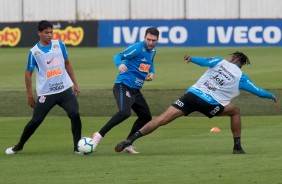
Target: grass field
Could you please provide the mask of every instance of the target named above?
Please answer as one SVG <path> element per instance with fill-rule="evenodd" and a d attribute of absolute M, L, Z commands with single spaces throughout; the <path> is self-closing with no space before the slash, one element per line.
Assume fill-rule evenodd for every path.
<path fill-rule="evenodd" d="M 206 69 L 192 64 L 186 65 L 182 59 L 185 53 L 196 56 L 204 56 L 208 57 L 216 55 L 227 58 L 228 54 L 236 50 L 245 52 L 251 60 L 251 65 L 242 69 L 259 86 L 269 90 L 277 96 L 279 103 L 275 105 L 271 100 L 261 99 L 245 92 L 233 101 L 241 107 L 243 124 L 242 143 L 247 155 L 235 155 L 231 154 L 233 142 L 229 126 L 229 119 L 225 117 L 209 119 L 196 114 L 190 117 L 183 117 L 147 136 L 135 142 L 135 145 L 142 154 L 132 155 L 122 153 L 115 153 L 113 149 L 116 143 L 125 138 L 135 117 L 129 119 L 109 132 L 103 140 L 94 154 L 87 156 L 73 154 L 69 120 L 61 109 L 55 108 L 27 143 L 23 151 L 15 155 L 5 155 L 4 150 L 17 142 L 22 131 L 32 112 L 26 103 L 24 80 L 25 64 L 29 48 L 20 48 L 14 49 L 0 48 L 0 65 L 2 69 L 0 75 L 0 152 L 0 183 L 18 184 L 81 183 L 104 183 L 108 184 L 131 183 L 160 183 L 164 184 L 179 183 L 190 183 L 229 184 L 233 183 L 252 184 L 282 184 L 282 149 L 281 145 L 282 113 L 281 109 L 282 89 L 281 77 L 282 70 L 281 47 L 270 48 L 264 47 L 232 48 L 159 48 L 155 62 L 156 78 L 151 82 L 145 84 L 143 92 L 155 116 L 167 108 L 171 103 L 185 92 L 186 88 L 194 83 Z M 91 136 L 93 132 L 99 130 L 116 110 L 115 103 L 112 94 L 111 89 L 117 73 L 112 61 L 112 56 L 123 48 L 68 48 L 69 55 L 81 89 L 79 100 L 83 124 L 83 136 Z M 213 133 L 209 131 L 215 125 L 223 130 L 219 133 Z"/>
<path fill-rule="evenodd" d="M 197 66 L 193 64 L 188 65 L 184 63 L 183 58 L 184 54 L 188 53 L 195 56 L 203 56 L 210 57 L 215 55 L 227 58 L 229 53 L 239 50 L 245 52 L 249 57 L 252 65 L 243 67 L 243 71 L 259 86 L 274 92 L 278 99 L 282 99 L 282 86 L 280 76 L 282 72 L 282 63 L 280 57 L 280 47 L 268 48 L 264 47 L 254 48 L 231 48 L 159 48 L 155 60 L 156 78 L 151 82 L 147 82 L 143 88 L 143 92 L 148 101 L 153 115 L 157 115 L 166 109 L 168 105 L 181 96 L 191 84 L 192 86 L 207 68 Z M 110 116 L 116 112 L 116 104 L 113 98 L 111 89 L 116 78 L 117 70 L 114 65 L 112 59 L 115 53 L 122 50 L 122 48 L 68 48 L 69 56 L 76 74 L 77 79 L 82 92 L 78 99 L 80 103 L 80 111 L 83 116 Z M 4 69 L 0 73 L 0 107 L 0 116 L 4 117 L 17 116 L 17 117 L 28 116 L 32 113 L 32 109 L 27 109 L 26 103 L 26 97 L 24 81 L 24 73 L 28 50 L 27 48 L 12 49 L 4 48 L 0 50 L 0 67 Z M 271 101 L 265 99 L 261 99 L 248 93 L 242 92 L 242 95 L 233 100 L 242 108 L 242 115 L 282 115 L 282 111 L 275 106 Z M 50 115 L 58 116 L 65 115 L 64 112 L 54 109 Z M 258 108 L 252 108 L 255 104 Z M 281 105 L 281 100 L 278 105 Z"/>
<path fill-rule="evenodd" d="M 196 117 L 183 117 L 147 136 L 137 140 L 135 145 L 141 153 L 137 155 L 130 155 L 126 153 L 115 153 L 114 146 L 127 135 L 130 126 L 133 119 L 130 119 L 113 129 L 102 141 L 94 154 L 86 156 L 73 154 L 70 129 L 70 124 L 66 118 L 48 117 L 26 145 L 25 149 L 16 155 L 10 155 L 0 154 L 1 166 L 0 183 L 16 184 L 20 183 L 35 184 L 66 183 L 70 184 L 85 183 L 113 184 L 135 183 L 145 184 L 158 183 L 166 184 L 179 183 L 185 183 L 233 184 L 237 183 L 246 184 L 279 184 L 282 180 L 282 169 L 281 164 L 282 160 L 281 133 L 282 126 L 281 121 L 282 116 L 267 116 L 255 117 L 243 117 L 243 130 L 242 143 L 247 155 L 231 155 L 233 141 L 229 127 L 228 118 L 215 118 L 210 120 L 206 118 Z M 28 118 L 1 118 L 1 136 L 0 150 L 4 151 L 6 147 L 16 143 Z M 94 130 L 98 130 L 108 118 L 83 117 L 83 136 L 91 136 Z M 208 130 L 214 126 L 218 126 L 223 130 L 219 133 L 212 133 Z"/>

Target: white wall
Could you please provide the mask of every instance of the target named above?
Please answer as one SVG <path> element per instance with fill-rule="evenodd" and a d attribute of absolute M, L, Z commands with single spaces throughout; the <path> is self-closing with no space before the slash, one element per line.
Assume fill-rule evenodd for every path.
<path fill-rule="evenodd" d="M 45 19 L 52 21 L 65 21 L 88 20 L 112 20 L 117 19 L 121 20 L 140 19 L 213 19 L 253 19 L 257 18 L 262 19 L 282 19 L 282 0 L 46 0 L 0 0 L 0 22 L 11 22 L 34 21 Z"/>
<path fill-rule="evenodd" d="M 131 19 L 183 19 L 184 17 L 184 10 L 185 8 L 184 4 L 185 0 L 131 0 Z"/>
<path fill-rule="evenodd" d="M 22 0 L 0 0 L 0 22 L 21 22 L 22 20 Z"/>
<path fill-rule="evenodd" d="M 24 9 L 23 20 L 26 21 L 36 21 L 43 20 L 43 19 L 51 21 L 62 20 L 71 21 L 76 19 L 76 0 L 23 0 L 23 5 Z"/>
<path fill-rule="evenodd" d="M 277 18 L 281 19 L 282 17 L 282 0 L 241 0 L 240 9 L 240 13 L 241 11 L 240 17 L 243 19 L 253 19 L 257 18 L 268 19 L 277 19 Z"/>
<path fill-rule="evenodd" d="M 238 0 L 186 0 L 186 14 L 185 18 L 188 19 L 235 19 L 239 18 L 239 13 L 238 9 L 239 5 Z"/>
<path fill-rule="evenodd" d="M 129 12 L 130 12 L 129 8 L 130 4 L 129 5 L 130 0 L 78 0 L 77 7 L 77 16 L 78 20 L 97 20 L 118 19 L 129 19 Z"/>

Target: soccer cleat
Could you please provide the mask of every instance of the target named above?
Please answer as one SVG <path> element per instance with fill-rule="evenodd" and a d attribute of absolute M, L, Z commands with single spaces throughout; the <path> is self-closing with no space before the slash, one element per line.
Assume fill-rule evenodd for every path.
<path fill-rule="evenodd" d="M 246 152 L 242 149 L 244 148 L 239 147 L 241 148 L 233 148 L 233 154 L 245 154 Z"/>
<path fill-rule="evenodd" d="M 133 154 L 137 154 L 140 153 L 135 150 L 135 147 L 134 147 L 131 145 L 125 148 L 124 149 L 123 151 L 127 153 Z"/>
<path fill-rule="evenodd" d="M 95 148 L 97 147 L 102 138 L 102 137 L 99 132 L 95 132 L 93 135 L 92 139 L 94 144 Z"/>
<path fill-rule="evenodd" d="M 22 150 L 16 150 L 18 151 L 12 150 L 16 147 L 14 145 L 13 147 L 7 148 L 5 152 L 7 155 L 15 154 L 19 152 L 20 151 Z"/>
<path fill-rule="evenodd" d="M 78 155 L 83 154 L 79 151 L 73 151 L 75 152 L 73 153 Z"/>
<path fill-rule="evenodd" d="M 117 152 L 121 152 L 122 151 L 127 147 L 131 146 L 132 142 L 132 141 L 128 139 L 126 140 L 121 142 L 116 145 L 115 150 Z"/>

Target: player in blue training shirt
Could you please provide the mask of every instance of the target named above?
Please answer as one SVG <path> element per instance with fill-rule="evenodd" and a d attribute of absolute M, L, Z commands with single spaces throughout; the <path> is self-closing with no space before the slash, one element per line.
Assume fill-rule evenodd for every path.
<path fill-rule="evenodd" d="M 95 132 L 93 136 L 93 141 L 97 147 L 102 137 L 115 126 L 119 124 L 131 116 L 131 109 L 135 112 L 138 117 L 134 123 L 128 137 L 132 136 L 139 129 L 152 119 L 151 113 L 146 101 L 142 94 L 140 90 L 142 87 L 145 81 L 152 81 L 154 77 L 154 57 L 156 53 L 155 47 L 158 40 L 159 32 L 156 28 L 151 27 L 146 30 L 145 34 L 144 41 L 138 42 L 131 45 L 125 50 L 123 52 L 119 53 L 114 56 L 114 62 L 119 71 L 118 75 L 115 82 L 113 89 L 114 96 L 116 100 L 118 107 L 119 111 L 103 126 L 99 132 Z M 129 144 L 125 149 L 126 152 L 131 153 L 139 153 Z"/>
<path fill-rule="evenodd" d="M 28 101 L 28 105 L 34 109 L 32 118 L 26 125 L 19 141 L 15 146 L 6 149 L 6 154 L 14 154 L 22 150 L 25 144 L 41 124 L 51 109 L 56 105 L 58 105 L 66 111 L 71 121 L 71 127 L 73 138 L 73 145 L 74 153 L 80 154 L 77 147 L 78 142 L 81 137 L 81 122 L 77 97 L 80 91 L 72 67 L 68 58 L 66 47 L 62 41 L 58 40 L 52 40 L 53 26 L 49 21 L 43 20 L 38 23 L 38 34 L 40 38 L 39 42 L 34 47 L 30 49 L 25 75 L 25 79 Z M 34 100 L 32 89 L 32 75 L 34 70 L 36 70 L 36 83 L 37 101 Z"/>
<path fill-rule="evenodd" d="M 209 68 L 194 85 L 190 87 L 184 95 L 177 100 L 163 113 L 155 119 L 149 122 L 133 135 L 126 140 L 121 142 L 116 145 L 115 150 L 119 152 L 129 145 L 131 145 L 137 139 L 152 132 L 161 126 L 167 124 L 175 119 L 184 115 L 186 116 L 195 111 L 198 111 L 210 118 L 217 116 L 221 116 L 226 115 L 231 117 L 231 129 L 234 141 L 233 154 L 244 154 L 245 152 L 241 146 L 241 120 L 240 109 L 230 102 L 233 98 L 239 95 L 241 89 L 263 98 L 273 99 L 276 104 L 277 100 L 276 97 L 272 94 L 263 89 L 260 88 L 253 83 L 248 76 L 247 76 L 241 71 L 241 67 L 246 64 L 250 64 L 248 57 L 244 54 L 240 52 L 234 52 L 228 61 L 218 57 L 208 58 L 192 57 L 185 55 L 184 59 L 187 63 L 192 62 L 198 65 L 209 67 Z"/>

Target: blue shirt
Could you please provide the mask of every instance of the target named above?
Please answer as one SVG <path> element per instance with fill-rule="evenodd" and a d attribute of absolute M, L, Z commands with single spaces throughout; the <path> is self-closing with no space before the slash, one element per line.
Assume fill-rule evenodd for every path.
<path fill-rule="evenodd" d="M 30 70 L 33 71 L 35 66 L 38 70 L 38 66 L 34 57 L 32 54 L 32 53 L 30 50 L 28 57 L 26 68 L 26 70 Z M 51 41 L 49 46 L 41 46 L 39 42 L 38 41 L 37 45 L 40 50 L 45 53 L 47 53 L 51 50 L 52 46 L 52 42 Z M 65 44 L 61 41 L 59 40 L 60 47 L 63 54 L 64 59 L 67 59 L 68 57 L 68 55 Z"/>
<path fill-rule="evenodd" d="M 131 45 L 125 50 L 123 52 L 119 53 L 114 56 L 114 62 L 117 67 L 121 64 L 125 64 L 128 69 L 127 71 L 123 72 L 119 72 L 119 73 L 116 79 L 115 83 L 119 84 L 123 84 L 131 88 L 140 89 L 141 89 L 145 81 L 146 76 L 150 73 L 155 73 L 154 68 L 154 57 L 156 53 L 156 49 L 148 50 L 146 46 L 145 41 L 140 41 L 142 42 L 138 42 Z"/>

